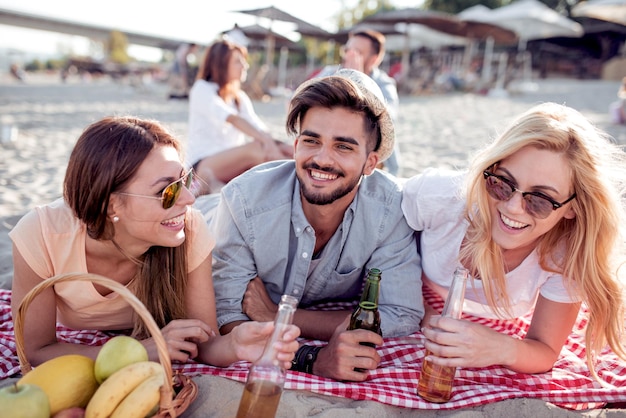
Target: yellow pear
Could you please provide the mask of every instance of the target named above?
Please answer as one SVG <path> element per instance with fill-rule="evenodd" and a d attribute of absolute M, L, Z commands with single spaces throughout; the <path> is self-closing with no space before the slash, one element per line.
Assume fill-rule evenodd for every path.
<path fill-rule="evenodd" d="M 130 364 L 143 361 L 148 361 L 148 353 L 144 346 L 137 340 L 128 336 L 117 336 L 112 338 L 103 345 L 98 354 L 95 361 L 95 378 L 100 384 L 116 371 Z"/>
<path fill-rule="evenodd" d="M 98 385 L 94 375 L 94 360 L 82 355 L 72 354 L 57 357 L 40 364 L 25 375 L 18 381 L 17 385 L 33 384 L 39 386 L 47 394 L 50 405 L 50 414 L 53 415 L 62 410 L 75 407 L 85 407 L 97 389 Z"/>

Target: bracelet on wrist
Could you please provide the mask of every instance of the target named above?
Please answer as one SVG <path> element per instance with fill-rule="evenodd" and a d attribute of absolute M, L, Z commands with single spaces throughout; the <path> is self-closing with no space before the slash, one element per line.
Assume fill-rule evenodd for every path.
<path fill-rule="evenodd" d="M 295 355 L 290 370 L 303 372 L 307 373 L 312 374 L 313 365 L 317 358 L 318 353 L 322 348 L 321 346 L 301 345 Z"/>

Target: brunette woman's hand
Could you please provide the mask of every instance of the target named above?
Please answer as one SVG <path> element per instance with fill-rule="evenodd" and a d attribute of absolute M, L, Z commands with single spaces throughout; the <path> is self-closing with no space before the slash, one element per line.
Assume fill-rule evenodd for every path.
<path fill-rule="evenodd" d="M 169 355 L 172 361 L 185 362 L 198 356 L 198 345 L 216 336 L 215 331 L 203 321 L 196 319 L 181 319 L 172 321 L 162 328 L 161 332 L 166 343 Z M 158 351 L 153 338 L 149 338 L 141 342 L 147 350 L 151 360 L 158 361 Z"/>

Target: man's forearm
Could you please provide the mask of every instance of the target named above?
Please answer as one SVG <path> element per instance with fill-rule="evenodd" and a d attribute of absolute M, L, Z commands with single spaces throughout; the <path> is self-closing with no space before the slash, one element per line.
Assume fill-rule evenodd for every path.
<path fill-rule="evenodd" d="M 317 311 L 302 309 L 298 309 L 295 313 L 293 323 L 299 327 L 301 331 L 301 336 L 310 339 L 316 339 L 324 341 L 328 341 L 339 324 L 346 319 L 346 316 L 350 314 L 350 311 Z"/>
<path fill-rule="evenodd" d="M 247 322 L 245 321 L 234 321 L 223 325 L 220 329 L 220 334 L 225 335 L 231 332 L 235 327 L 244 322 Z"/>

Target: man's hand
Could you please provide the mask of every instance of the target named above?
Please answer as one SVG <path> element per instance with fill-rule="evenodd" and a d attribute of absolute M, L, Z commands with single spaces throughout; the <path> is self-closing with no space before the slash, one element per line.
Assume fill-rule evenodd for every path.
<path fill-rule="evenodd" d="M 271 335 L 274 329 L 274 322 L 261 323 L 248 321 L 242 323 L 233 329 L 232 334 L 232 349 L 236 354 L 237 358 L 241 360 L 256 361 L 262 354 L 268 339 Z M 296 326 L 291 324 L 286 326 L 285 330 L 280 340 L 276 342 L 274 347 L 277 351 L 277 360 L 282 362 L 283 367 L 287 369 L 291 366 L 291 361 L 299 346 L 297 339 L 300 334 L 300 329 Z"/>
<path fill-rule="evenodd" d="M 314 374 L 339 380 L 356 381 L 365 381 L 368 376 L 367 370 L 373 370 L 377 368 L 380 362 L 380 357 L 375 348 L 360 344 L 361 343 L 370 343 L 376 346 L 383 345 L 383 340 L 381 336 L 371 331 L 361 329 L 357 330 L 346 331 L 349 321 L 349 315 L 336 329 L 327 346 L 321 349 L 313 366 Z M 364 371 L 355 371 L 359 369 Z"/>
<path fill-rule="evenodd" d="M 356 49 L 352 48 L 346 48 L 344 54 L 342 64 L 343 68 L 353 69 L 359 71 L 364 72 L 364 68 L 365 64 L 364 62 L 364 58 Z"/>
<path fill-rule="evenodd" d="M 262 322 L 269 322 L 274 320 L 278 309 L 278 305 L 274 304 L 270 298 L 261 279 L 258 276 L 249 282 L 244 297 L 242 305 L 243 312 L 252 320 Z"/>

